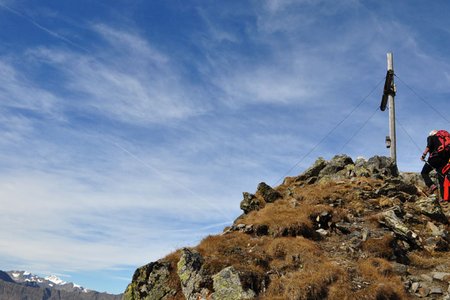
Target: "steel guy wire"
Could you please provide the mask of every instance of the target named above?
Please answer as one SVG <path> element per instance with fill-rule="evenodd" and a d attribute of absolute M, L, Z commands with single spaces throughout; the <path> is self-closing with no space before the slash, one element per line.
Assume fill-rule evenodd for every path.
<path fill-rule="evenodd" d="M 423 97 L 416 92 L 415 90 L 399 77 L 395 74 L 395 78 L 396 77 L 409 89 L 423 102 L 426 104 L 442 118 L 448 123 L 450 123 L 450 121 L 437 109 Z"/>
<path fill-rule="evenodd" d="M 399 125 L 402 130 L 403 130 L 410 140 L 415 146 L 418 150 L 419 152 L 422 151 L 420 147 L 415 141 L 412 137 L 408 132 L 406 129 L 399 120 L 397 117 L 396 121 Z"/>
<path fill-rule="evenodd" d="M 339 152 L 342 152 L 343 150 L 357 134 L 362 130 L 375 115 L 380 109 L 378 106 L 377 107 L 374 111 L 370 116 L 370 117 L 366 119 L 362 126 L 358 127 L 358 128 L 354 133 L 344 144 L 340 149 Z"/>
<path fill-rule="evenodd" d="M 317 143 L 305 154 L 303 155 L 301 159 L 297 162 L 283 175 L 275 182 L 274 186 L 276 186 L 282 180 L 305 159 L 313 152 L 341 125 L 361 106 L 378 87 L 385 79 L 387 77 L 383 77 L 366 96 L 339 122 Z"/>

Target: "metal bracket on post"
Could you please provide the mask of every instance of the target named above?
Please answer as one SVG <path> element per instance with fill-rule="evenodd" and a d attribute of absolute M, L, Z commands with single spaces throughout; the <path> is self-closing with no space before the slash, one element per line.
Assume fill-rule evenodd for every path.
<path fill-rule="evenodd" d="M 391 140 L 390 136 L 386 136 L 385 142 L 386 144 L 386 148 L 390 148 L 391 146 L 392 141 Z"/>

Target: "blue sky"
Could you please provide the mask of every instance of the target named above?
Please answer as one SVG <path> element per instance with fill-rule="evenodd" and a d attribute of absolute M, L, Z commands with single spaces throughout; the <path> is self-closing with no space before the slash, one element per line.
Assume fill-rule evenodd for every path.
<path fill-rule="evenodd" d="M 218 233 L 241 213 L 239 207 L 243 191 L 254 192 L 259 181 L 275 185 L 282 176 L 299 174 L 319 156 L 329 159 L 336 154 L 345 153 L 355 158 L 390 154 L 383 143 L 388 131 L 388 112 L 378 111 L 386 68 L 386 52 L 393 52 L 397 87 L 396 108 L 397 112 L 398 164 L 402 171 L 419 171 L 422 165 L 420 158 L 428 131 L 447 127 L 450 90 L 450 25 L 448 1 L 324 1 L 320 0 L 250 1 L 34 1 L 0 0 L 0 266 L 2 270 L 18 269 L 44 275 L 53 274 L 91 289 L 119 293 L 125 289 L 136 267 L 158 259 L 180 247 L 194 245 L 207 235 Z"/>

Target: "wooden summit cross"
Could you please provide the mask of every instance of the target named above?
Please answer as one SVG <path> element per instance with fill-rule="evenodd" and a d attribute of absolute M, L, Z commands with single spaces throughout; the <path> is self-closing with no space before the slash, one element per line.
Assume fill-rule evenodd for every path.
<path fill-rule="evenodd" d="M 395 116 L 395 106 L 394 99 L 396 92 L 396 87 L 394 83 L 393 53 L 389 52 L 391 53 L 387 53 L 387 72 L 382 99 L 380 106 L 380 111 L 385 111 L 387 104 L 389 105 L 389 136 L 386 137 L 386 147 L 390 149 L 390 155 L 395 164 L 397 164 L 396 145 L 396 139 Z"/>

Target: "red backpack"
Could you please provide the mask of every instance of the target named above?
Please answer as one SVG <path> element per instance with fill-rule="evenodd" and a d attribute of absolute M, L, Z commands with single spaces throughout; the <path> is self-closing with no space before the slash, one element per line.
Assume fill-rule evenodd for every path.
<path fill-rule="evenodd" d="M 440 143 L 440 145 L 437 150 L 438 153 L 446 152 L 450 152 L 450 133 L 445 130 L 441 130 L 437 131 L 436 135 L 439 139 Z"/>

